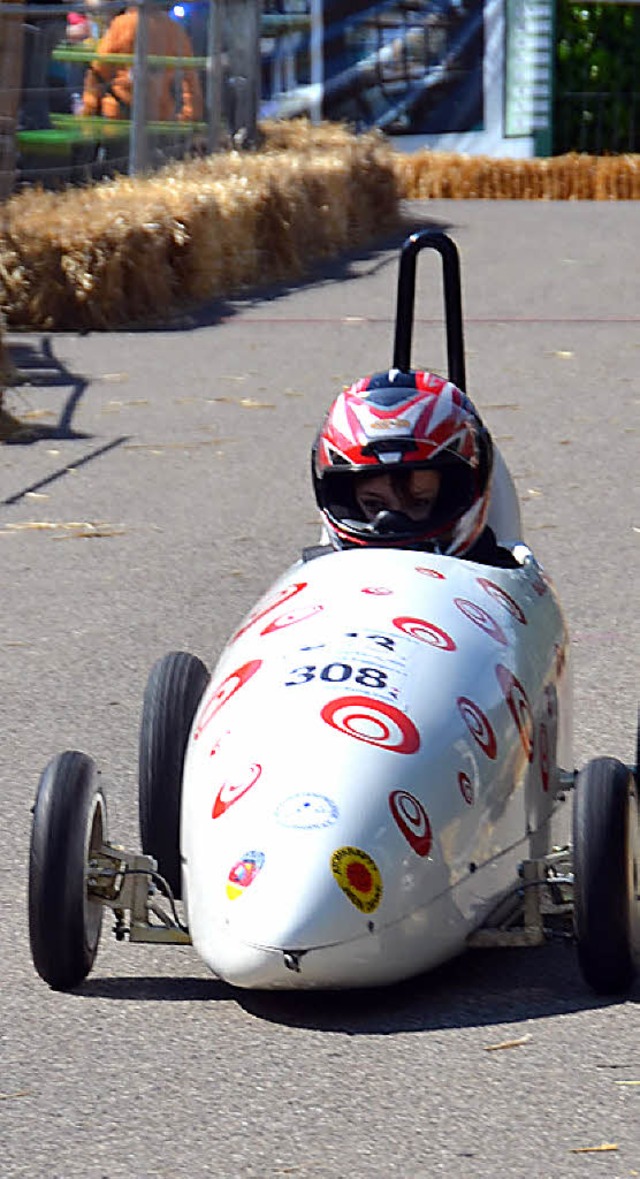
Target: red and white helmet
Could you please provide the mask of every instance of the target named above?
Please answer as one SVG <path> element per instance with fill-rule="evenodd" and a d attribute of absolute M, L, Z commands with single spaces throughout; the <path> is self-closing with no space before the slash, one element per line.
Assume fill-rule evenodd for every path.
<path fill-rule="evenodd" d="M 337 547 L 365 545 L 426 548 L 446 554 L 464 554 L 476 541 L 486 524 L 493 462 L 492 440 L 473 404 L 459 388 L 442 377 L 423 371 L 404 372 L 394 369 L 359 380 L 334 400 L 312 449 L 312 471 L 316 498 L 332 543 Z M 367 476 L 389 474 L 402 478 L 405 471 L 436 470 L 441 478 L 438 494 L 426 518 L 415 520 L 401 512 L 383 511 L 372 521 L 366 521 L 356 499 L 357 482 Z"/>

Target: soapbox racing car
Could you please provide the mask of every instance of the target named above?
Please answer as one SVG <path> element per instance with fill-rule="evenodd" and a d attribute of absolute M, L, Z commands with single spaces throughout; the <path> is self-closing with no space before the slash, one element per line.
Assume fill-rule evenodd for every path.
<path fill-rule="evenodd" d="M 36 970 L 53 989 L 69 989 L 80 983 L 94 964 L 105 906 L 114 913 L 116 938 L 140 942 L 191 943 L 213 973 L 238 988 L 341 988 L 386 984 L 424 972 L 472 945 L 533 945 L 553 934 L 575 938 L 583 978 L 598 992 L 624 992 L 632 985 L 640 960 L 640 843 L 637 771 L 612 758 L 597 758 L 576 774 L 572 764 L 570 666 L 567 630 L 553 584 L 522 539 L 517 499 L 507 467 L 497 456 L 489 521 L 501 543 L 513 549 L 514 568 L 493 567 L 435 553 L 369 548 L 307 554 L 274 585 L 232 636 L 211 676 L 197 656 L 173 651 L 152 668 L 143 703 L 139 768 L 140 853 L 123 850 L 108 839 L 106 803 L 90 758 L 76 750 L 59 754 L 43 771 L 34 808 L 29 877 L 30 942 Z M 407 238 L 400 259 L 393 367 L 409 371 L 417 255 L 427 246 L 442 259 L 449 377 L 466 387 L 458 253 L 446 234 L 424 232 Z"/>

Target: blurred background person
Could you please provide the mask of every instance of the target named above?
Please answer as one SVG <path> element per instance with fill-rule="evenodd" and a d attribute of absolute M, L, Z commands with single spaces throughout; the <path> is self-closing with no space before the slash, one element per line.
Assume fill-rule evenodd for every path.
<path fill-rule="evenodd" d="M 66 33 L 66 44 L 70 46 L 76 46 L 95 49 L 98 38 L 96 27 L 85 12 L 73 11 L 67 14 Z M 76 115 L 82 112 L 82 94 L 86 64 L 81 61 L 65 62 L 65 82 L 68 95 L 68 109 Z"/>
<path fill-rule="evenodd" d="M 190 122 L 201 120 L 203 112 L 202 90 L 197 71 L 193 68 L 155 67 L 147 69 L 146 118 L 150 121 L 174 121 Z M 85 115 L 103 115 L 109 118 L 130 119 L 133 97 L 133 76 L 132 65 L 113 65 L 96 59 L 86 71 L 81 113 Z M 156 10 L 147 15 L 147 51 L 149 55 L 173 57 L 192 57 L 194 51 L 186 31 L 163 10 Z M 132 7 L 114 18 L 97 47 L 97 54 L 134 54 L 138 24 L 138 9 Z"/>

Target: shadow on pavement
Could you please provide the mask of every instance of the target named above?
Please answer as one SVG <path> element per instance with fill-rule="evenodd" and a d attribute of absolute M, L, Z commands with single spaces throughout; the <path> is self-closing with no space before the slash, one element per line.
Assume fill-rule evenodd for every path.
<path fill-rule="evenodd" d="M 215 978 L 179 977 L 92 977 L 74 992 L 78 997 L 142 1002 L 233 1001 L 256 1018 L 284 1026 L 353 1035 L 386 1035 L 469 1027 L 486 1027 L 591 1010 L 640 1000 L 640 990 L 637 986 L 628 996 L 603 997 L 594 995 L 580 977 L 573 947 L 557 943 L 531 950 L 473 951 L 430 973 L 392 986 L 348 991 L 301 992 L 289 991 L 250 991 L 234 988 Z"/>
<path fill-rule="evenodd" d="M 154 976 L 110 977 L 106 978 L 92 977 L 79 986 L 73 993 L 82 998 L 100 998 L 127 1001 L 143 1002 L 147 1000 L 157 1002 L 213 1001 L 232 1000 L 236 998 L 236 992 L 229 986 L 213 976 L 209 978 L 164 976 Z"/>
<path fill-rule="evenodd" d="M 37 344 L 12 340 L 9 345 L 11 362 L 18 376 L 15 386 L 26 385 L 51 389 L 71 389 L 62 407 L 57 423 L 50 425 L 13 417 L 11 428 L 1 440 L 10 445 L 26 445 L 42 440 L 64 440 L 85 439 L 92 436 L 73 429 L 72 421 L 76 408 L 88 385 L 88 381 L 83 377 L 69 371 L 63 363 L 58 360 L 50 337 L 42 336 Z"/>
<path fill-rule="evenodd" d="M 129 435 L 124 435 L 114 439 L 107 443 L 100 446 L 72 462 L 64 462 L 62 466 L 40 479 L 12 494 L 0 502 L 0 507 L 12 506 L 18 503 L 30 493 L 37 492 L 60 479 L 65 477 L 71 472 L 84 466 L 128 441 Z M 86 435 L 63 435 L 67 438 L 82 438 Z M 29 438 L 30 443 L 37 439 Z M 52 435 L 56 437 L 61 437 L 61 435 Z M 52 434 L 45 437 L 51 438 Z"/>
<path fill-rule="evenodd" d="M 298 289 L 367 277 L 386 267 L 390 268 L 390 289 L 395 290 L 397 258 L 400 248 L 410 233 L 428 229 L 447 231 L 450 227 L 449 223 L 434 220 L 421 211 L 404 213 L 393 230 L 373 242 L 346 250 L 333 257 L 312 260 L 305 274 L 295 279 L 252 288 L 233 297 L 215 299 L 208 303 L 188 309 L 182 308 L 167 320 L 150 324 L 128 327 L 127 330 L 142 332 L 195 330 L 220 323 L 231 318 L 240 311 L 274 302 Z M 395 251 L 392 257 L 387 256 L 390 250 Z"/>
<path fill-rule="evenodd" d="M 550 945 L 530 950 L 473 951 L 430 973 L 387 988 L 332 993 L 290 992 L 240 992 L 237 997 L 243 1008 L 258 1018 L 288 1026 L 358 1035 L 382 1035 L 454 1028 L 491 1026 L 590 1010 L 640 998 L 637 989 L 630 996 L 603 998 L 590 991 L 580 977 L 573 949 L 561 944 Z"/>

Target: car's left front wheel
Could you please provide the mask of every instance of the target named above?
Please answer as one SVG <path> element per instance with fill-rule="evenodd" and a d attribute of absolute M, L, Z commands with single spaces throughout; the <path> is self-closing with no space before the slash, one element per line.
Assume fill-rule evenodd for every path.
<path fill-rule="evenodd" d="M 627 766 L 614 758 L 600 757 L 589 762 L 577 775 L 573 817 L 574 890 L 574 926 L 580 967 L 585 980 L 598 994 L 624 993 L 632 986 L 640 967 L 640 826 L 638 787 L 634 775 Z"/>

